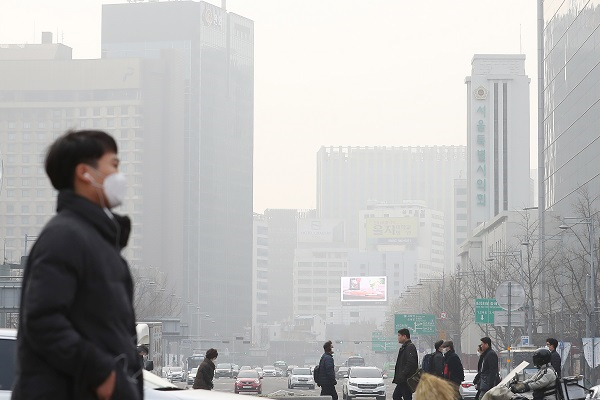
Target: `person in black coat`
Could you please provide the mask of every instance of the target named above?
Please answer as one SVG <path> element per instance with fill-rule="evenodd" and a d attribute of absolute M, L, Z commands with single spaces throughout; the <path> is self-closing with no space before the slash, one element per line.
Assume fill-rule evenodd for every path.
<path fill-rule="evenodd" d="M 118 170 L 117 144 L 111 136 L 102 131 L 74 131 L 59 137 L 50 147 L 46 157 L 45 168 L 53 186 L 58 191 L 57 214 L 44 227 L 29 255 L 24 273 L 17 340 L 16 375 L 11 399 L 59 399 L 63 400 L 112 399 L 138 400 L 143 398 L 143 380 L 136 347 L 136 328 L 133 304 L 133 284 L 128 265 L 120 253 L 127 243 L 131 225 L 129 218 L 112 213 L 109 209 L 120 204 L 127 189 L 125 178 Z"/>
<path fill-rule="evenodd" d="M 418 354 L 415 346 L 410 339 L 410 333 L 408 329 L 404 328 L 398 331 L 398 341 L 402 346 L 399 351 L 395 368 L 395 372 L 393 382 L 397 385 L 393 393 L 393 400 L 398 400 L 402 399 L 407 400 L 412 400 L 412 393 L 407 383 L 407 379 L 413 375 L 418 370 Z"/>
<path fill-rule="evenodd" d="M 338 395 L 335 386 L 337 383 L 335 373 L 335 369 L 333 357 L 333 346 L 331 341 L 328 341 L 323 345 L 324 353 L 321 357 L 319 364 L 319 384 L 321 387 L 321 396 L 328 395 L 332 396 L 332 400 L 338 400 Z"/>
<path fill-rule="evenodd" d="M 430 369 L 430 373 L 434 375 L 439 377 L 443 377 L 444 363 L 444 357 L 440 349 L 444 341 L 440 340 L 434 343 L 435 352 L 432 359 Z"/>
<path fill-rule="evenodd" d="M 193 389 L 197 389 L 212 390 L 214 386 L 213 382 L 214 374 L 216 367 L 214 363 L 218 356 L 217 350 L 213 348 L 206 351 L 205 357 L 203 361 L 200 365 L 196 373 L 193 385 Z"/>
<path fill-rule="evenodd" d="M 475 399 L 481 399 L 485 393 L 494 387 L 499 382 L 498 377 L 499 370 L 498 357 L 495 351 L 491 347 L 491 339 L 488 337 L 482 337 L 480 347 L 482 351 L 478 364 L 478 372 L 477 377 L 478 381 L 476 385 L 478 391 Z"/>
<path fill-rule="evenodd" d="M 551 360 L 550 364 L 556 372 L 557 378 L 561 378 L 561 357 L 556 350 L 558 343 L 557 339 L 553 338 L 547 338 L 546 341 L 546 345 L 548 349 L 551 353 Z"/>
<path fill-rule="evenodd" d="M 444 367 L 444 378 L 452 382 L 456 385 L 457 390 L 460 385 L 464 380 L 464 369 L 461 361 L 459 357 L 455 352 L 454 347 L 452 341 L 445 341 L 441 346 L 444 357 L 445 362 Z"/>

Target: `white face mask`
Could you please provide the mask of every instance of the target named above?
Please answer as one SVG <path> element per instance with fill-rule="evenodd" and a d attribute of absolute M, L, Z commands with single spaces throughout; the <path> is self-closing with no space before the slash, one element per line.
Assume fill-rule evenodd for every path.
<path fill-rule="evenodd" d="M 442 348 L 441 350 L 442 354 L 446 354 L 448 350 L 448 348 Z"/>
<path fill-rule="evenodd" d="M 125 176 L 122 172 L 119 172 L 108 175 L 105 179 L 103 185 L 104 192 L 109 204 L 110 208 L 116 207 L 122 204 L 125 198 L 126 193 L 127 189 L 127 181 Z"/>
<path fill-rule="evenodd" d="M 103 189 L 103 190 L 108 202 L 108 208 L 113 208 L 121 205 L 125 197 L 127 188 L 127 181 L 125 176 L 122 172 L 118 172 L 107 175 L 102 174 L 102 173 L 94 168 L 97 173 L 105 177 L 103 185 L 98 184 L 94 178 L 88 172 L 85 175 L 91 184 L 98 189 Z"/>

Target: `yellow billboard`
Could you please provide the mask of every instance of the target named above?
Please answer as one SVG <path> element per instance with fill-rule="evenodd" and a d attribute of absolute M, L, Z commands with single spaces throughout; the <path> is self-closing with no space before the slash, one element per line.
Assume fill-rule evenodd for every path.
<path fill-rule="evenodd" d="M 367 242 L 381 244 L 407 243 L 415 241 L 418 237 L 419 219 L 415 217 L 385 217 L 383 218 L 370 218 L 366 220 L 366 232 Z"/>

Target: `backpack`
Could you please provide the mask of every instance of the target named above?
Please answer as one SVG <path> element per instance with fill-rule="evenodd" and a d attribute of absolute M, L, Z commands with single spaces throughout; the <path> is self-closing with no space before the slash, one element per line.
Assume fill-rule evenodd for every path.
<path fill-rule="evenodd" d="M 431 372 L 431 370 L 433 367 L 432 362 L 434 353 L 429 353 L 424 356 L 422 362 L 422 367 L 423 371 L 427 372 Z"/>
<path fill-rule="evenodd" d="M 320 362 L 319 365 L 315 366 L 313 370 L 313 378 L 316 385 L 320 386 L 319 374 L 320 370 Z"/>

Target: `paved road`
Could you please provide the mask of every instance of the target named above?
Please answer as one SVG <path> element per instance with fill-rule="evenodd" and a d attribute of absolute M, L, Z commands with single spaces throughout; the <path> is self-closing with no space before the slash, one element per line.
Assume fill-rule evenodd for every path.
<path fill-rule="evenodd" d="M 287 377 L 265 377 L 262 381 L 263 387 L 262 391 L 264 396 L 280 390 L 297 393 L 301 395 L 315 396 L 320 394 L 320 389 L 318 386 L 315 390 L 305 389 L 287 389 Z M 221 378 L 217 379 L 214 379 L 214 390 L 233 393 L 235 380 L 230 378 Z M 395 385 L 391 383 L 391 379 L 386 379 L 387 399 L 392 399 L 392 395 Z M 342 379 L 338 380 L 337 390 L 339 399 L 342 400 Z M 186 387 L 185 383 L 174 383 L 178 386 L 184 388 Z M 191 390 L 191 384 L 189 387 Z"/>

